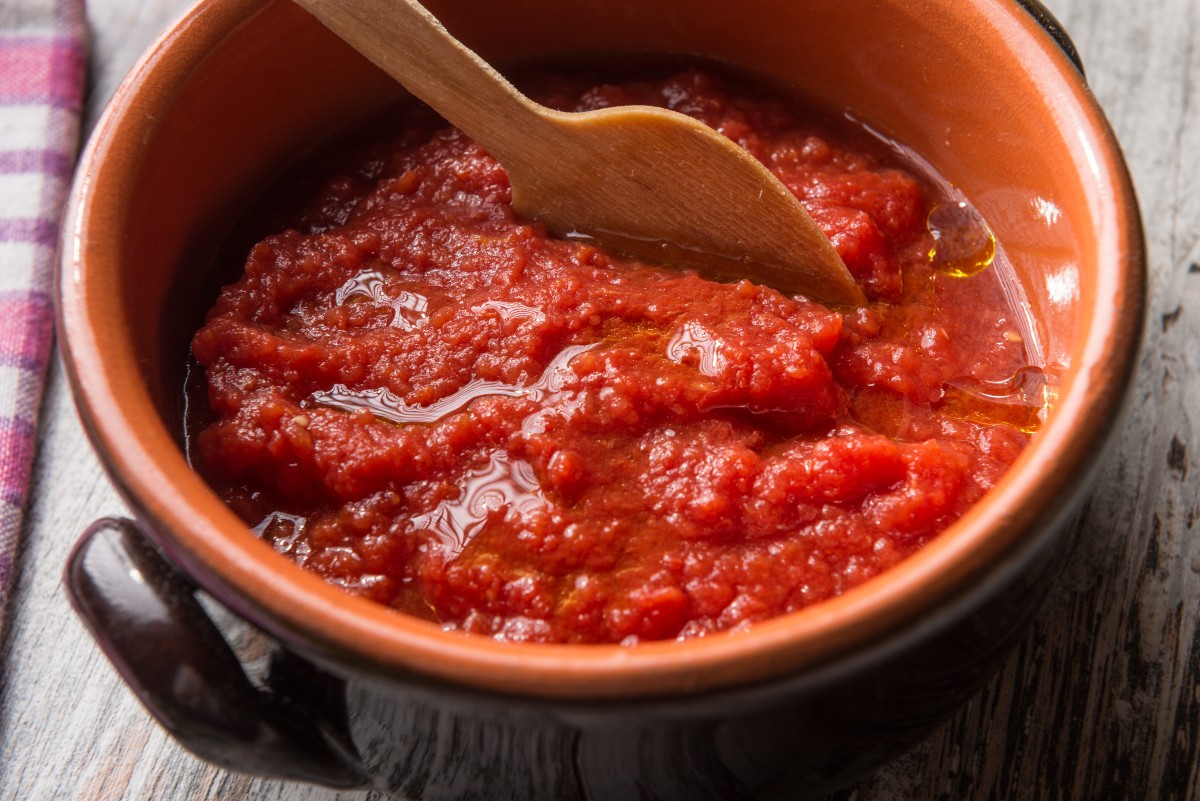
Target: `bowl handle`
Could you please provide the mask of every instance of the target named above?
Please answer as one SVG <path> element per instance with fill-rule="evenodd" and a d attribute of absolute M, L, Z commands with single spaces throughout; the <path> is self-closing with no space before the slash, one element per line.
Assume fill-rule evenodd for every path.
<path fill-rule="evenodd" d="M 1086 81 L 1086 76 L 1080 57 L 1074 44 L 1057 18 L 1038 0 L 1017 0 L 1018 4 L 1033 17 L 1039 23 L 1073 63 L 1080 74 Z"/>
<path fill-rule="evenodd" d="M 130 520 L 101 518 L 84 533 L 70 555 L 63 577 L 71 602 L 95 640 L 143 705 L 180 743 L 201 758 L 227 768 L 256 775 L 309 781 L 340 788 L 363 788 L 369 783 L 351 750 L 340 744 L 286 698 L 253 685 L 232 649 L 201 606 L 189 581 L 160 555 Z"/>

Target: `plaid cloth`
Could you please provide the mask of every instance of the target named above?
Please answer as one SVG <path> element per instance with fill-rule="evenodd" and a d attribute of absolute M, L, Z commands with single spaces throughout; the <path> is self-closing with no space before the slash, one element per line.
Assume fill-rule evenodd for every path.
<path fill-rule="evenodd" d="M 29 489 L 31 466 L 36 447 L 37 418 L 53 333 L 51 287 L 59 218 L 77 153 L 85 61 L 85 25 L 83 0 L 0 0 L 0 631 L 14 572 L 14 559 Z"/>

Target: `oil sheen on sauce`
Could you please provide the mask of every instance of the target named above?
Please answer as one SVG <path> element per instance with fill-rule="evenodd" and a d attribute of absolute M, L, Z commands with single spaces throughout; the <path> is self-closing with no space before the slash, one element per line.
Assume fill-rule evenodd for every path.
<path fill-rule="evenodd" d="M 586 75 L 533 76 L 529 90 L 550 106 L 580 110 L 626 103 L 662 105 L 693 115 L 748 149 L 791 187 L 832 241 L 871 301 L 862 308 L 836 310 L 745 281 L 724 283 L 608 255 L 584 241 L 557 240 L 512 213 L 506 175 L 486 153 L 423 109 L 412 109 L 304 169 L 263 216 L 273 220 L 246 257 L 242 276 L 224 288 L 192 344 L 208 405 L 190 421 L 189 454 L 216 490 L 277 551 L 346 590 L 442 626 L 511 641 L 636 643 L 736 630 L 845 592 L 894 565 L 937 536 L 997 482 L 1038 428 L 1052 392 L 1001 246 L 971 204 L 902 150 L 864 128 L 759 88 L 693 69 L 605 81 Z"/>

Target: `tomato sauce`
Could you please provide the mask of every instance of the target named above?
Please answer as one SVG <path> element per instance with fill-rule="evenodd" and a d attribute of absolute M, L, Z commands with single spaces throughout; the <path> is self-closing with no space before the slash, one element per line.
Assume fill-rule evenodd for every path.
<path fill-rule="evenodd" d="M 1037 371 L 995 265 L 995 243 L 973 210 L 866 132 L 821 118 L 795 102 L 693 69 L 663 77 L 603 85 L 569 77 L 541 78 L 533 92 L 547 105 L 579 110 L 626 103 L 658 104 L 695 116 L 748 149 L 791 187 L 829 237 L 872 302 L 861 308 L 836 310 L 745 281 L 728 284 L 611 255 L 582 240 L 560 240 L 513 214 L 505 171 L 470 139 L 415 109 L 391 135 L 354 151 L 249 252 L 241 278 L 222 290 L 192 348 L 205 370 L 210 417 L 193 439 L 198 467 L 229 503 L 278 551 L 348 591 L 452 628 L 513 641 L 627 643 L 735 630 L 840 594 L 888 569 L 934 538 L 993 486 L 1026 444 L 1043 408 Z"/>

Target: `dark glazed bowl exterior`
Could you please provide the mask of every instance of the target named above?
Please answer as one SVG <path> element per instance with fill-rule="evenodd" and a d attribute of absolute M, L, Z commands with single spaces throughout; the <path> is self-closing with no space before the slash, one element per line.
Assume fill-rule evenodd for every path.
<path fill-rule="evenodd" d="M 1028 315 L 1058 394 L 1044 428 L 1003 481 L 959 522 L 901 566 L 835 599 L 727 636 L 625 647 L 509 644 L 447 631 L 342 593 L 287 561 L 253 536 L 188 467 L 178 440 L 187 342 L 210 298 L 205 272 L 224 233 L 259 187 L 313 143 L 400 93 L 394 85 L 287 0 L 204 0 L 162 37 L 122 85 L 85 152 L 64 229 L 59 311 L 64 356 L 84 426 L 138 521 L 101 521 L 81 539 L 65 573 L 73 602 L 101 646 L 151 713 L 196 754 L 231 768 L 346 787 L 378 787 L 412 798 L 692 799 L 811 798 L 853 781 L 943 721 L 989 674 L 1033 611 L 1070 547 L 1066 524 L 1085 490 L 1128 387 L 1142 325 L 1144 261 L 1136 200 L 1117 146 L 1082 78 L 1062 30 L 1037 2 L 860 0 L 748 1 L 512 0 L 486 4 L 431 0 L 426 4 L 457 35 L 493 62 L 634 51 L 692 54 L 722 60 L 843 107 L 917 151 L 968 195 L 991 223 L 1029 295 Z M 248 669 L 196 599 L 198 586 L 262 632 L 271 656 Z"/>

